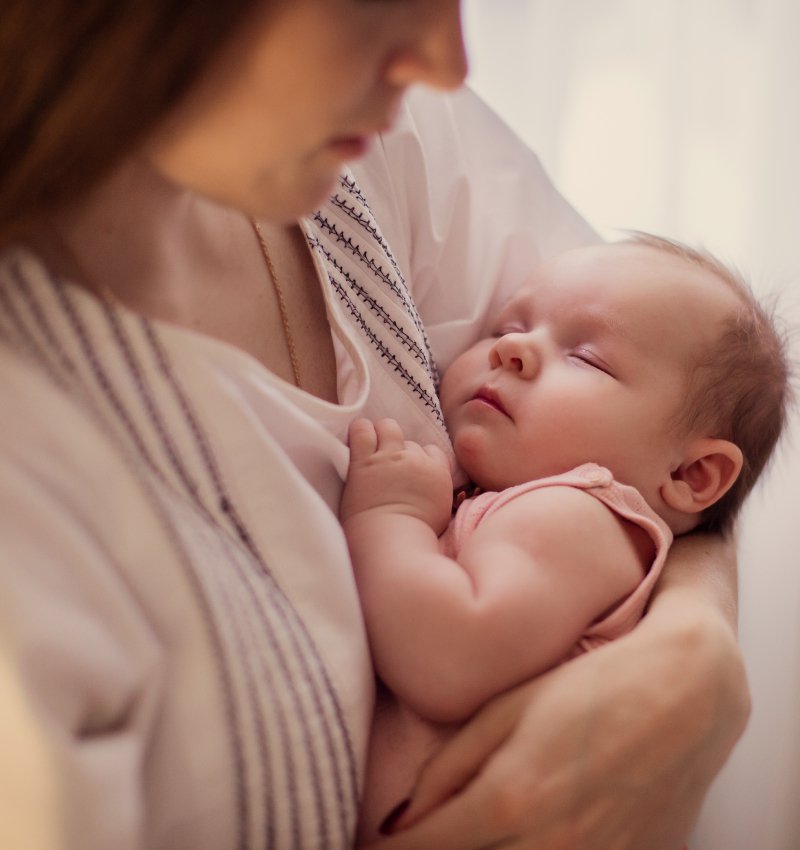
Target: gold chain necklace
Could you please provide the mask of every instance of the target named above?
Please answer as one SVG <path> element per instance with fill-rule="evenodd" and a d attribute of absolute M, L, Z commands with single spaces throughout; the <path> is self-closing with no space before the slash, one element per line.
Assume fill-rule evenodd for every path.
<path fill-rule="evenodd" d="M 302 388 L 301 373 L 295 343 L 288 316 L 288 311 L 283 289 L 270 255 L 265 236 L 259 224 L 255 219 L 251 218 L 250 221 L 256 234 L 266 266 L 271 278 L 273 287 L 277 298 L 279 312 L 295 384 L 298 388 Z"/>

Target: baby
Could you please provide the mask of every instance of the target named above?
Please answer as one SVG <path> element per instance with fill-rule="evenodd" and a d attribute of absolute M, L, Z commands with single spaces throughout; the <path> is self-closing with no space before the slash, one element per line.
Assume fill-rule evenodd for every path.
<path fill-rule="evenodd" d="M 628 632 L 642 616 L 673 537 L 699 528 L 725 533 L 776 445 L 786 414 L 789 374 L 784 348 L 769 319 L 739 278 L 711 257 L 665 240 L 642 235 L 623 242 L 570 251 L 544 264 L 506 306 L 491 332 L 451 363 L 441 382 L 441 401 L 459 465 L 478 490 L 451 515 L 452 481 L 447 459 L 438 449 L 408 442 L 395 421 L 356 421 L 350 431 L 351 460 L 341 508 L 378 677 L 386 688 L 375 715 L 360 838 L 373 838 L 386 815 L 409 793 L 422 762 L 439 741 L 491 697 L 571 657 Z"/>

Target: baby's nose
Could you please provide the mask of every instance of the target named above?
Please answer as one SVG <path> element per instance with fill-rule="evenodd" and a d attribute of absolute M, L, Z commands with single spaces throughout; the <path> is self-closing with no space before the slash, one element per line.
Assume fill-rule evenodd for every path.
<path fill-rule="evenodd" d="M 540 358 L 535 346 L 527 333 L 510 333 L 504 335 L 497 340 L 490 353 L 490 365 L 494 368 L 503 368 L 516 373 L 522 378 L 533 378 L 539 370 Z"/>

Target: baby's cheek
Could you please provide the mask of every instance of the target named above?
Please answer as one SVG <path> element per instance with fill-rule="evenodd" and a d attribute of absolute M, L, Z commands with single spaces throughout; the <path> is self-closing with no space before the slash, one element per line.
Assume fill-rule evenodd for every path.
<path fill-rule="evenodd" d="M 453 442 L 455 455 L 460 466 L 469 479 L 485 488 L 494 488 L 490 481 L 502 466 L 502 458 L 498 458 L 485 431 L 477 425 L 466 425 L 457 429 Z"/>

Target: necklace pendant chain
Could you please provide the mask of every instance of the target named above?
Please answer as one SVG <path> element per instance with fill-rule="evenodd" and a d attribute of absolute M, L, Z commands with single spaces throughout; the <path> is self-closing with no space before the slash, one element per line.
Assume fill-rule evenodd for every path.
<path fill-rule="evenodd" d="M 266 266 L 269 273 L 276 296 L 282 325 L 295 385 L 302 389 L 301 373 L 299 365 L 299 361 L 288 315 L 288 310 L 283 289 L 271 258 L 266 239 L 261 227 L 256 220 L 251 218 L 250 220 L 257 237 Z"/>

